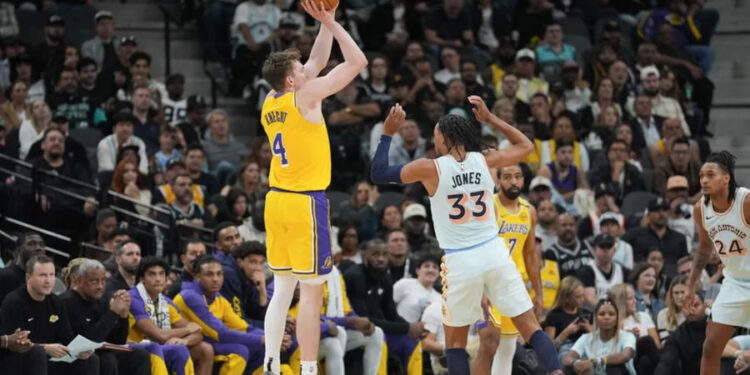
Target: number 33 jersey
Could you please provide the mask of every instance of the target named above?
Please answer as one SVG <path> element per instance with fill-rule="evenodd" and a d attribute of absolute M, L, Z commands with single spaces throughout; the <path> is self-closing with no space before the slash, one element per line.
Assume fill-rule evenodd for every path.
<path fill-rule="evenodd" d="M 450 155 L 446 155 L 434 160 L 439 176 L 438 186 L 434 195 L 430 197 L 432 215 L 436 236 L 440 246 L 445 250 L 459 250 L 469 248 L 489 240 L 497 235 L 498 230 L 493 203 L 494 181 L 489 171 L 483 154 L 479 152 L 469 152 L 463 161 L 459 162 Z"/>
<path fill-rule="evenodd" d="M 271 147 L 272 157 L 269 175 L 269 186 L 287 191 L 300 192 L 325 190 L 330 183 L 331 173 L 331 162 L 330 147 L 327 130 L 322 116 L 319 123 L 310 122 L 302 115 L 298 107 L 295 92 L 281 92 L 268 96 L 263 105 L 261 115 L 261 123 L 267 135 Z"/>
<path fill-rule="evenodd" d="M 750 259 L 747 255 L 747 250 L 750 245 L 750 225 L 745 222 L 743 212 L 743 202 L 749 190 L 740 186 L 736 192 L 735 197 L 728 211 L 720 214 L 713 210 L 713 205 L 700 205 L 703 209 L 703 220 L 705 228 L 711 240 L 714 244 L 716 251 L 725 267 L 724 272 L 735 278 L 746 280 L 750 280 Z"/>

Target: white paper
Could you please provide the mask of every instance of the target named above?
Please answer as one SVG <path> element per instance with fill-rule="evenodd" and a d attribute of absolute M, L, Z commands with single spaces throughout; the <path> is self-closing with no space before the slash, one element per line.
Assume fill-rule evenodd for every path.
<path fill-rule="evenodd" d="M 80 353 L 88 351 L 92 351 L 97 349 L 101 347 L 104 343 L 96 343 L 78 334 L 67 346 L 69 351 L 68 355 L 58 358 L 51 358 L 50 361 L 56 362 L 60 362 L 71 363 L 75 361 Z"/>

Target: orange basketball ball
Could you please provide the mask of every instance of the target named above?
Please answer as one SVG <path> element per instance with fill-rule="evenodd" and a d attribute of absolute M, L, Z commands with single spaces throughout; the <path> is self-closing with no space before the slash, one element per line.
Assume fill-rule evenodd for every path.
<path fill-rule="evenodd" d="M 323 6 L 322 7 L 327 10 L 330 10 L 337 6 L 339 2 L 339 0 L 315 0 L 319 6 Z"/>

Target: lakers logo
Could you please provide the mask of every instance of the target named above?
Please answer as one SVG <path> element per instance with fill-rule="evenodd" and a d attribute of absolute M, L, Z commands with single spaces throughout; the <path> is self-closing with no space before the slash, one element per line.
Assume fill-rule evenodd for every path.
<path fill-rule="evenodd" d="M 324 263 L 322 268 L 325 269 L 330 269 L 332 266 L 332 261 L 330 256 L 327 256 L 324 261 Z"/>
<path fill-rule="evenodd" d="M 50 314 L 49 322 L 54 323 L 58 321 L 59 319 L 58 315 L 53 315 L 55 314 L 51 315 Z"/>

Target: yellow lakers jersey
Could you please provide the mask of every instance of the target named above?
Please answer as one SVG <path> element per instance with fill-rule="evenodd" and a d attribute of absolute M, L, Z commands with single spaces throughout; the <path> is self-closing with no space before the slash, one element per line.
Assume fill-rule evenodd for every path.
<path fill-rule="evenodd" d="M 523 254 L 523 250 L 530 228 L 531 222 L 530 205 L 524 198 L 518 198 L 520 211 L 516 213 L 509 212 L 501 203 L 497 193 L 494 198 L 496 214 L 499 230 L 498 234 L 501 238 L 505 239 L 506 245 L 510 253 L 511 258 L 516 265 L 524 281 L 528 281 L 528 275 L 525 264 Z"/>
<path fill-rule="evenodd" d="M 261 114 L 261 122 L 268 137 L 273 156 L 271 163 L 269 175 L 269 186 L 284 190 L 301 192 L 325 190 L 330 183 L 331 173 L 331 164 L 330 147 L 327 130 L 323 119 L 318 123 L 313 123 L 304 118 L 297 106 L 295 92 L 282 92 L 268 97 L 264 102 Z"/>

